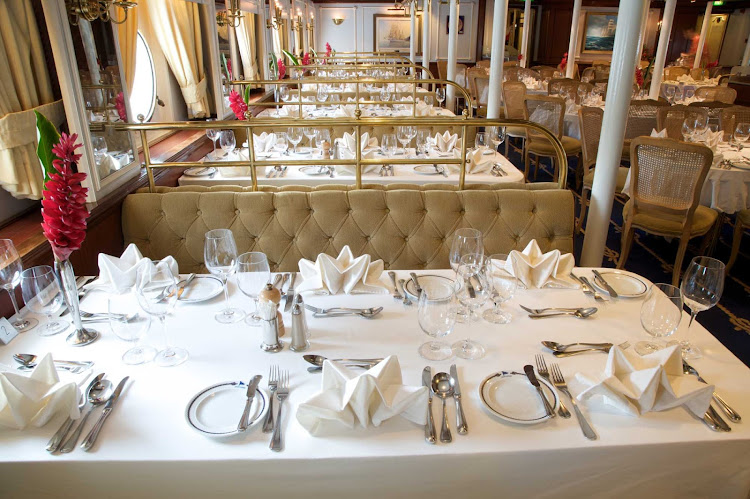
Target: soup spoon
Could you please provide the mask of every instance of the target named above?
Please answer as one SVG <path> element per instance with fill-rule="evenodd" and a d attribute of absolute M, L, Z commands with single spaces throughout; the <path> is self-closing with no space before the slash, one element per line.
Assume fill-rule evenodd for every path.
<path fill-rule="evenodd" d="M 573 311 L 560 311 L 551 313 L 537 314 L 529 314 L 528 317 L 534 319 L 539 319 L 551 317 L 562 316 L 573 316 L 577 318 L 584 319 L 589 317 L 596 313 L 599 310 L 595 307 L 588 307 L 590 308 L 577 309 Z"/>
<path fill-rule="evenodd" d="M 442 399 L 443 407 L 443 412 L 440 436 L 440 441 L 444 443 L 448 443 L 452 441 L 452 435 L 448 424 L 446 399 L 453 396 L 454 390 L 453 385 L 453 381 L 450 375 L 444 372 L 439 372 L 432 378 L 431 387 L 435 395 Z"/>
<path fill-rule="evenodd" d="M 88 418 L 93 411 L 95 407 L 100 405 L 108 401 L 113 392 L 113 388 L 112 383 L 108 380 L 104 379 L 95 384 L 89 385 L 87 392 L 87 402 L 89 406 L 88 410 L 82 417 L 73 434 L 68 438 L 60 449 L 60 453 L 70 453 L 75 447 L 82 431 Z"/>

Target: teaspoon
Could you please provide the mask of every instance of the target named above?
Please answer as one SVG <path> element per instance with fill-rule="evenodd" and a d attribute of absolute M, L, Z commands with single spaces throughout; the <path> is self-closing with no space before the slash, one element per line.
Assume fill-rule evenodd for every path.
<path fill-rule="evenodd" d="M 452 437 L 448 422 L 447 413 L 446 399 L 453 396 L 454 391 L 451 376 L 447 373 L 442 372 L 438 373 L 432 378 L 431 386 L 433 393 L 443 401 L 443 412 L 440 436 L 440 441 L 444 443 L 452 442 Z"/>
<path fill-rule="evenodd" d="M 84 414 L 72 435 L 68 438 L 60 449 L 61 454 L 71 452 L 74 448 L 89 416 L 96 406 L 100 405 L 108 401 L 113 392 L 113 388 L 112 383 L 108 380 L 102 380 L 94 385 L 90 385 L 87 394 L 87 399 L 89 406 L 88 411 Z"/>

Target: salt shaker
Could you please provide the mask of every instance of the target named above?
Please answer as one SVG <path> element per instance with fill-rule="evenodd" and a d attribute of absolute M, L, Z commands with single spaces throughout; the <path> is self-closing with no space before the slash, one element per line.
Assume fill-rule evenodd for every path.
<path fill-rule="evenodd" d="M 261 342 L 260 348 L 266 352 L 275 353 L 282 350 L 283 346 L 279 340 L 279 327 L 277 305 L 271 301 L 259 302 L 258 309 L 258 314 L 260 319 L 262 344 Z"/>
<path fill-rule="evenodd" d="M 299 352 L 307 350 L 309 347 L 309 343 L 307 340 L 309 333 L 306 321 L 305 312 L 304 308 L 298 303 L 294 303 L 292 310 L 292 332 L 291 334 L 292 340 L 290 348 L 292 351 Z"/>

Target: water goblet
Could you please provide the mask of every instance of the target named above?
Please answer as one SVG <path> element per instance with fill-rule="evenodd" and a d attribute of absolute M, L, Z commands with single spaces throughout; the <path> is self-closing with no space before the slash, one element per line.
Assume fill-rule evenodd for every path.
<path fill-rule="evenodd" d="M 671 336 L 678 328 L 682 315 L 683 303 L 680 290 L 676 287 L 669 284 L 657 283 L 652 285 L 641 308 L 640 315 L 641 324 L 648 334 L 656 338 Z M 649 341 L 638 341 L 635 346 L 635 351 L 642 356 L 662 349 L 664 345 Z"/>
<path fill-rule="evenodd" d="M 719 301 L 723 292 L 725 271 L 724 263 L 714 258 L 699 256 L 693 258 L 684 275 L 681 285 L 681 292 L 683 301 L 692 312 L 685 339 L 681 342 L 683 358 L 688 359 L 700 358 L 702 354 L 699 348 L 690 342 L 690 327 L 698 312 L 706 310 L 716 305 Z"/>
<path fill-rule="evenodd" d="M 681 131 L 684 141 L 687 142 L 691 142 L 695 133 L 695 120 L 692 118 L 686 118 L 683 122 Z"/>
<path fill-rule="evenodd" d="M 439 104 L 439 107 L 442 107 L 444 102 L 446 98 L 445 88 L 441 87 L 440 87 L 436 89 L 435 96 Z"/>
<path fill-rule="evenodd" d="M 499 147 L 505 140 L 505 127 L 499 126 L 488 127 L 488 133 L 489 139 L 493 146 L 494 151 L 497 151 Z"/>
<path fill-rule="evenodd" d="M 518 287 L 518 282 L 517 278 L 508 272 L 504 267 L 509 255 L 505 254 L 493 254 L 486 260 L 487 270 L 487 278 L 491 287 L 491 299 L 494 303 L 494 307 L 485 311 L 482 317 L 489 322 L 499 324 L 508 324 L 512 319 L 512 314 L 501 310 L 501 304 L 511 299 L 514 295 Z"/>
<path fill-rule="evenodd" d="M 307 126 L 303 128 L 303 132 L 305 136 L 309 141 L 310 153 L 312 153 L 313 147 L 313 140 L 315 139 L 316 133 L 316 128 L 314 127 Z"/>
<path fill-rule="evenodd" d="M 288 141 L 287 134 L 283 132 L 275 132 L 275 140 L 272 147 L 274 151 L 278 153 L 279 155 L 283 155 L 287 153 L 288 149 Z"/>
<path fill-rule="evenodd" d="M 484 255 L 483 238 L 482 234 L 479 230 L 470 228 L 463 228 L 455 230 L 449 256 L 450 265 L 453 270 L 457 271 L 462 259 L 464 255 L 471 254 L 475 254 Z"/>
<path fill-rule="evenodd" d="M 10 324 L 21 333 L 33 329 L 39 322 L 33 318 L 22 318 L 18 306 L 14 289 L 20 284 L 21 274 L 23 268 L 22 261 L 11 239 L 0 239 L 0 287 L 8 292 L 14 309 L 16 319 Z"/>
<path fill-rule="evenodd" d="M 481 151 L 483 155 L 490 153 L 488 146 L 488 138 L 486 132 L 477 132 L 475 139 L 475 149 Z"/>
<path fill-rule="evenodd" d="M 670 104 L 674 104 L 676 90 L 674 86 L 670 85 L 666 87 L 665 91 L 665 95 L 667 99 L 667 100 Z"/>
<path fill-rule="evenodd" d="M 453 285 L 448 283 L 440 283 L 423 290 L 418 299 L 418 322 L 423 332 L 434 338 L 443 338 L 453 331 L 456 321 L 456 306 L 455 291 Z M 426 360 L 437 361 L 449 359 L 453 354 L 451 346 L 441 341 L 429 341 L 422 344 L 418 350 L 419 355 Z"/>
<path fill-rule="evenodd" d="M 416 137 L 416 149 L 417 155 L 422 154 L 427 154 L 428 150 L 427 151 L 430 135 L 430 130 L 426 129 L 418 129 Z"/>
<path fill-rule="evenodd" d="M 224 324 L 229 324 L 237 322 L 243 319 L 245 314 L 241 309 L 230 307 L 228 292 L 228 280 L 237 271 L 237 260 L 238 254 L 236 244 L 231 229 L 215 229 L 209 231 L 205 234 L 204 255 L 205 266 L 210 273 L 219 276 L 223 283 L 225 302 L 225 309 L 214 316 L 217 321 Z"/>
<path fill-rule="evenodd" d="M 224 151 L 224 158 L 228 157 L 229 154 L 233 152 L 236 146 L 236 139 L 233 130 L 224 130 L 220 132 L 220 137 L 219 141 L 221 149 Z"/>
<path fill-rule="evenodd" d="M 301 141 L 303 137 L 303 129 L 298 127 L 289 127 L 287 131 L 287 136 L 288 140 L 293 146 L 293 150 L 294 154 L 297 154 L 297 146 Z"/>
<path fill-rule="evenodd" d="M 258 296 L 270 279 L 270 269 L 266 254 L 259 252 L 247 252 L 238 257 L 237 281 L 239 289 L 247 296 L 253 299 L 256 313 L 258 306 Z M 258 325 L 256 315 L 254 314 L 248 314 L 244 321 L 249 325 L 254 326 Z"/>
<path fill-rule="evenodd" d="M 458 302 L 466 308 L 468 312 L 464 320 L 458 312 L 456 321 L 471 323 L 479 320 L 480 318 L 476 311 L 490 298 L 491 287 L 486 276 L 486 266 L 484 257 L 478 254 L 468 254 L 463 257 L 457 271 L 457 277 L 454 287 Z M 467 338 L 453 344 L 452 349 L 458 357 L 471 360 L 483 357 L 485 353 L 484 347 L 479 343 Z"/>
<path fill-rule="evenodd" d="M 138 344 L 150 328 L 151 322 L 151 316 L 139 308 L 136 294 L 131 291 L 121 294 L 113 294 L 108 297 L 108 305 L 109 325 L 112 332 L 120 339 L 135 345 L 126 351 L 121 358 L 126 365 L 137 365 L 147 363 L 154 359 L 157 353 L 155 348 L 151 346 Z"/>
<path fill-rule="evenodd" d="M 750 136 L 750 123 L 738 123 L 733 133 L 733 138 L 737 146 L 740 152 Z"/>
<path fill-rule="evenodd" d="M 22 271 L 20 277 L 22 296 L 27 308 L 35 313 L 45 315 L 47 324 L 39 331 L 41 336 L 51 336 L 62 332 L 67 329 L 70 324 L 64 320 L 51 318 L 53 314 L 59 310 L 63 302 L 62 294 L 55 274 L 51 266 L 42 265 L 27 269 Z"/>

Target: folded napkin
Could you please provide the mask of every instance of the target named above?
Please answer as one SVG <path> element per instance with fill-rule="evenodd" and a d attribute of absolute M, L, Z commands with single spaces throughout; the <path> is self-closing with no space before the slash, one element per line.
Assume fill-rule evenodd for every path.
<path fill-rule="evenodd" d="M 363 373 L 351 370 L 337 363 L 326 360 L 323 365 L 322 382 L 322 390 L 307 401 L 299 405 L 296 416 L 300 424 L 313 436 L 320 436 L 338 429 L 343 425 L 352 430 L 357 423 L 362 427 L 377 426 L 396 415 L 400 415 L 417 424 L 422 425 L 426 423 L 427 411 L 428 388 L 423 386 L 409 386 L 403 384 L 400 365 L 397 356 L 389 356 L 377 365 Z"/>
<path fill-rule="evenodd" d="M 423 101 L 418 101 L 416 104 L 416 116 L 436 116 L 437 112 L 432 105 L 428 105 Z"/>
<path fill-rule="evenodd" d="M 725 160 L 730 162 L 734 165 L 741 165 L 746 168 L 750 167 L 750 149 L 743 149 L 742 151 L 738 151 L 732 147 L 725 143 L 719 143 L 714 150 L 714 157 L 712 166 L 716 167 Z"/>
<path fill-rule="evenodd" d="M 110 154 L 104 154 L 100 161 L 98 162 L 97 166 L 97 170 L 99 174 L 100 178 L 102 178 L 108 175 L 112 172 L 117 171 L 121 166 L 119 161 Z"/>
<path fill-rule="evenodd" d="M 251 168 L 249 167 L 222 167 L 220 170 L 221 177 L 243 177 L 251 175 Z M 248 149 L 240 149 L 227 153 L 226 155 L 219 159 L 219 161 L 249 161 L 249 154 Z"/>
<path fill-rule="evenodd" d="M 329 255 L 321 253 L 314 262 L 304 259 L 299 260 L 299 267 L 304 281 L 296 289 L 298 293 L 311 292 L 318 294 L 336 294 L 342 291 L 347 294 L 376 294 L 389 293 L 388 289 L 379 280 L 385 268 L 382 260 L 371 261 L 371 256 L 367 253 L 355 259 L 348 245 L 343 247 L 338 256 L 334 258 Z"/>
<path fill-rule="evenodd" d="M 340 159 L 353 159 L 356 154 L 356 135 L 345 132 L 343 137 L 335 139 L 335 143 L 339 144 Z M 370 159 L 376 154 L 378 146 L 378 141 L 376 137 L 371 137 L 367 132 L 361 135 L 361 142 L 360 147 L 362 151 L 362 159 Z M 339 165 L 336 169 L 338 174 L 349 175 L 355 175 L 355 165 Z M 362 173 L 373 173 L 379 171 L 381 167 L 380 165 L 362 165 Z"/>
<path fill-rule="evenodd" d="M 295 117 L 299 117 L 299 105 L 287 105 L 280 108 L 279 116 Z"/>
<path fill-rule="evenodd" d="M 511 251 L 505 263 L 505 269 L 523 283 L 527 289 L 538 288 L 578 288 L 578 284 L 569 277 L 575 265 L 574 257 L 571 253 L 563 254 L 557 249 L 543 254 L 536 240 L 532 240 L 522 252 L 515 250 Z"/>
<path fill-rule="evenodd" d="M 270 133 L 264 132 L 259 135 L 253 134 L 253 141 L 254 149 L 255 153 L 270 153 L 273 147 L 276 142 L 276 137 L 275 133 Z"/>
<path fill-rule="evenodd" d="M 458 139 L 458 134 L 451 134 L 450 131 L 446 131 L 442 134 L 439 133 L 435 135 L 435 145 L 438 151 L 444 153 L 452 151 L 453 149 L 457 147 Z"/>
<path fill-rule="evenodd" d="M 566 107 L 565 114 L 570 115 L 577 115 L 579 107 L 575 102 L 574 100 L 571 100 L 566 102 Z"/>
<path fill-rule="evenodd" d="M 334 113 L 334 117 L 355 117 L 356 106 L 353 104 L 349 104 L 347 105 L 340 105 Z"/>
<path fill-rule="evenodd" d="M 605 103 L 601 95 L 596 95 L 590 94 L 585 100 L 584 105 L 588 107 L 597 107 L 604 108 Z"/>
<path fill-rule="evenodd" d="M 37 427 L 43 426 L 59 412 L 66 414 L 75 419 L 79 417 L 78 400 L 78 388 L 75 382 L 61 382 L 54 366 L 52 356 L 48 353 L 38 364 L 29 376 L 13 372 L 0 372 L 0 428 L 23 429 L 30 425 Z"/>
<path fill-rule="evenodd" d="M 723 131 L 718 131 L 714 132 L 707 128 L 704 132 L 695 136 L 696 142 L 702 142 L 716 153 L 717 149 L 719 145 L 722 140 L 724 133 Z"/>
<path fill-rule="evenodd" d="M 99 278 L 83 287 L 86 289 L 98 289 L 114 293 L 121 293 L 126 291 L 135 285 L 137 270 L 144 265 L 154 265 L 152 261 L 148 258 L 143 257 L 141 253 L 135 244 L 131 243 L 119 258 L 101 253 L 98 255 L 99 274 Z M 168 256 L 160 261 L 168 263 L 172 272 L 176 277 L 178 274 L 178 264 L 172 256 Z"/>
<path fill-rule="evenodd" d="M 666 128 L 659 131 L 655 130 L 657 129 L 652 129 L 652 131 L 650 135 L 650 137 L 659 138 L 666 138 L 668 137 L 667 133 L 667 129 Z"/>
<path fill-rule="evenodd" d="M 474 150 L 467 153 L 467 157 L 466 172 L 472 174 L 489 173 L 492 169 L 493 165 L 496 160 L 496 154 L 483 154 L 483 150 Z M 459 165 L 450 165 L 455 167 L 457 171 Z"/>
<path fill-rule="evenodd" d="M 693 376 L 683 374 L 681 352 L 679 344 L 641 357 L 631 350 L 622 350 L 616 345 L 610 350 L 603 376 L 599 381 L 595 381 L 580 373 L 575 376 L 576 387 L 580 386 L 582 390 L 577 399 L 585 402 L 589 408 L 609 410 L 635 416 L 652 411 L 662 411 L 683 405 L 695 415 L 702 418 L 710 403 L 714 387 L 700 382 Z"/>

